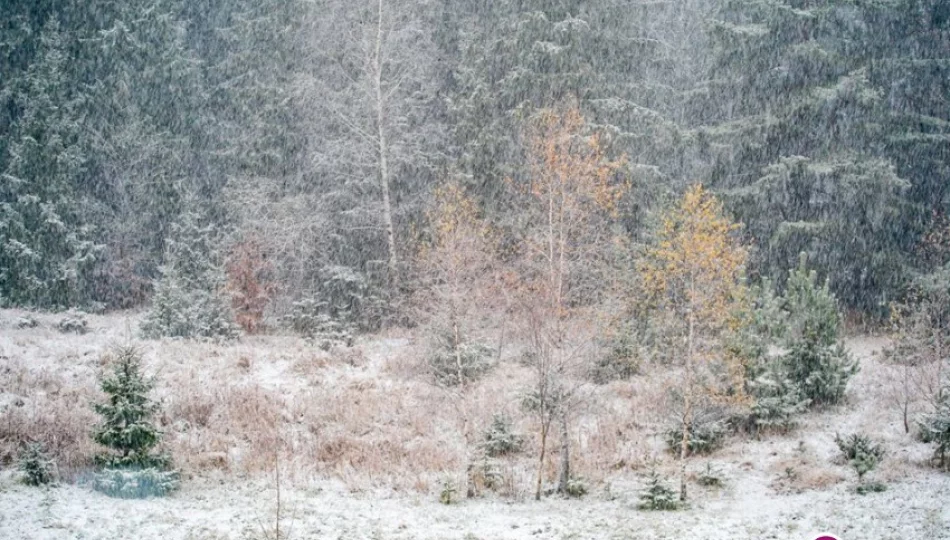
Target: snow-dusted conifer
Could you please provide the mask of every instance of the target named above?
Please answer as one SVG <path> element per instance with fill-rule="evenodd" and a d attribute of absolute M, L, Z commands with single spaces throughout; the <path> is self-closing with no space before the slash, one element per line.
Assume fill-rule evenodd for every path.
<path fill-rule="evenodd" d="M 160 441 L 161 433 L 153 423 L 152 418 L 158 408 L 148 395 L 154 384 L 141 373 L 141 355 L 134 347 L 119 347 L 116 352 L 113 374 L 102 379 L 101 387 L 108 397 L 106 402 L 95 404 L 94 409 L 103 418 L 93 432 L 93 439 L 108 450 L 95 457 L 96 464 L 104 468 L 94 479 L 93 485 L 95 489 L 118 497 L 139 497 L 164 494 L 177 488 L 179 474 L 169 470 L 170 458 L 154 450 Z"/>
<path fill-rule="evenodd" d="M 198 216 L 191 212 L 185 212 L 179 223 L 173 226 L 173 236 L 168 242 L 161 271 L 162 276 L 157 284 L 151 307 L 142 325 L 142 333 L 148 338 L 169 337 L 184 337 L 229 338 L 236 337 L 238 332 L 225 290 L 225 272 L 212 246 L 212 228 L 198 225 Z"/>

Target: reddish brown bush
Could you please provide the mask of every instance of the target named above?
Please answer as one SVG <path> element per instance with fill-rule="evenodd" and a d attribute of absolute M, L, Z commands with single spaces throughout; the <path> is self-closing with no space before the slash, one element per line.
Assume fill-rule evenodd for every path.
<path fill-rule="evenodd" d="M 228 259 L 226 267 L 228 282 L 228 290 L 232 300 L 232 305 L 237 323 L 248 333 L 256 333 L 262 329 L 262 319 L 273 290 L 270 278 L 272 267 L 260 242 L 255 239 L 250 239 L 235 245 Z"/>

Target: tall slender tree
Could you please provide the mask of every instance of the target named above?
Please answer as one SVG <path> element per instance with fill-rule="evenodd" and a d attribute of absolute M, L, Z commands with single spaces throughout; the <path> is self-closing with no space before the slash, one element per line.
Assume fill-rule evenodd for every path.
<path fill-rule="evenodd" d="M 725 364 L 725 336 L 731 320 L 744 297 L 743 281 L 747 252 L 735 234 L 740 226 L 727 218 L 719 201 L 698 184 L 688 190 L 678 206 L 665 215 L 656 245 L 649 254 L 643 272 L 647 290 L 652 292 L 659 308 L 671 310 L 685 322 L 685 349 L 682 353 L 685 374 L 678 388 L 682 401 L 680 449 L 681 473 L 680 500 L 686 500 L 686 460 L 688 456 L 691 430 L 697 406 L 704 397 L 726 393 L 718 391 L 725 385 L 712 376 L 712 367 Z M 724 381 L 733 389 L 742 389 L 741 381 Z M 741 375 L 741 371 L 732 366 L 728 373 Z"/>
<path fill-rule="evenodd" d="M 602 148 L 598 134 L 589 134 L 577 106 L 563 106 L 559 109 L 541 109 L 526 132 L 531 175 L 524 183 L 511 183 L 522 192 L 526 220 L 521 251 L 523 256 L 521 299 L 523 303 L 526 333 L 532 347 L 535 378 L 528 402 L 539 418 L 540 430 L 539 466 L 535 492 L 536 499 L 540 498 L 548 435 L 553 420 L 560 423 L 561 457 L 558 492 L 567 492 L 570 476 L 570 451 L 569 420 L 577 393 L 569 378 L 583 363 L 590 340 L 581 329 L 582 307 L 596 301 L 595 285 L 610 251 L 615 207 L 628 186 L 617 173 L 624 159 L 610 160 Z"/>

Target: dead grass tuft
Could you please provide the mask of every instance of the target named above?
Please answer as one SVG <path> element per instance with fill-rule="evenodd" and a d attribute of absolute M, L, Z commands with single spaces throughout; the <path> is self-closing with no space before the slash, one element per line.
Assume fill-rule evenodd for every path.
<path fill-rule="evenodd" d="M 769 469 L 776 476 L 770 486 L 778 493 L 800 493 L 806 491 L 827 489 L 845 480 L 844 475 L 834 468 L 817 460 L 810 454 L 777 460 Z"/>

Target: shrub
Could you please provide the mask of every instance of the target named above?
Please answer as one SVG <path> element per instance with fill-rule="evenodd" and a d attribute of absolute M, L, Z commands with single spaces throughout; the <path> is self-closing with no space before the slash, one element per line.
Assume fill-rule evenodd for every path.
<path fill-rule="evenodd" d="M 385 303 L 380 294 L 376 281 L 365 273 L 347 266 L 329 265 L 320 269 L 319 274 L 320 282 L 316 292 L 319 298 L 326 300 L 327 313 L 330 318 L 351 326 L 360 331 L 371 332 L 379 329 L 383 321 Z"/>
<path fill-rule="evenodd" d="M 55 479 L 55 464 L 53 460 L 48 457 L 42 444 L 40 443 L 29 443 L 24 449 L 20 456 L 18 466 L 19 470 L 24 474 L 24 483 L 31 486 L 37 486 L 49 484 Z"/>
<path fill-rule="evenodd" d="M 31 315 L 27 314 L 17 318 L 14 322 L 14 324 L 17 329 L 26 329 L 35 328 L 39 326 L 38 320 Z"/>
<path fill-rule="evenodd" d="M 237 323 L 247 333 L 254 333 L 261 330 L 264 313 L 273 291 L 269 278 L 272 268 L 259 241 L 247 240 L 234 246 L 226 263 L 227 287 L 231 297 L 231 305 Z"/>
<path fill-rule="evenodd" d="M 153 467 L 140 469 L 122 469 L 108 468 L 99 472 L 94 476 L 92 485 L 93 489 L 107 495 L 119 498 L 144 498 L 152 496 L 164 496 L 176 490 L 180 483 L 180 475 L 174 471 L 166 471 Z"/>
<path fill-rule="evenodd" d="M 707 454 L 721 447 L 727 428 L 726 422 L 722 420 L 710 420 L 697 417 L 690 425 L 687 444 L 689 454 Z M 682 427 L 679 423 L 667 430 L 666 442 L 669 449 L 675 453 L 679 452 L 682 439 Z"/>
<path fill-rule="evenodd" d="M 457 492 L 457 490 L 454 484 L 451 480 L 447 479 L 442 481 L 442 486 L 439 497 L 439 502 L 446 505 L 450 505 L 456 502 L 455 496 Z"/>
<path fill-rule="evenodd" d="M 640 353 L 632 333 L 624 332 L 609 343 L 607 352 L 596 361 L 592 369 L 591 376 L 595 383 L 602 384 L 615 380 L 625 380 L 639 373 L 641 360 Z"/>
<path fill-rule="evenodd" d="M 586 483 L 581 479 L 576 477 L 572 477 L 568 481 L 564 493 L 572 498 L 580 498 L 584 496 L 589 492 Z"/>
<path fill-rule="evenodd" d="M 700 485 L 708 487 L 722 487 L 724 483 L 720 472 L 712 467 L 711 463 L 707 463 L 704 471 L 698 477 L 697 481 Z"/>
<path fill-rule="evenodd" d="M 856 489 L 856 493 L 863 495 L 870 493 L 877 493 L 886 491 L 887 488 L 885 483 L 879 482 L 870 482 L 865 484 L 859 485 Z"/>
<path fill-rule="evenodd" d="M 443 386 L 458 386 L 478 379 L 490 370 L 492 366 L 491 360 L 492 350 L 480 343 L 463 340 L 458 344 L 450 333 L 441 333 L 435 338 L 435 343 L 431 346 L 427 361 L 429 367 L 436 382 Z"/>
<path fill-rule="evenodd" d="M 477 463 L 470 464 L 469 469 L 469 478 L 476 492 L 481 488 L 496 491 L 503 487 L 505 478 L 500 468 L 498 461 L 490 458 L 487 454 L 482 453 Z"/>
<path fill-rule="evenodd" d="M 297 301 L 293 303 L 291 313 L 287 319 L 291 328 L 299 335 L 314 342 L 320 348 L 327 351 L 335 347 L 342 346 L 351 347 L 354 342 L 354 327 L 344 321 L 332 318 L 325 303 L 312 298 Z"/>
<path fill-rule="evenodd" d="M 924 443 L 936 443 L 934 454 L 934 459 L 940 467 L 945 468 L 950 464 L 950 388 L 945 388 L 942 393 L 936 409 L 931 413 L 923 415 L 918 421 L 919 437 Z"/>
<path fill-rule="evenodd" d="M 63 333 L 68 333 L 85 334 L 88 330 L 88 324 L 84 314 L 78 311 L 70 310 L 57 323 L 57 329 Z"/>
<path fill-rule="evenodd" d="M 835 441 L 841 452 L 843 457 L 855 470 L 858 475 L 859 483 L 862 483 L 865 475 L 876 467 L 883 458 L 885 454 L 883 447 L 879 444 L 874 442 L 868 437 L 861 434 L 853 434 L 845 438 L 836 435 Z"/>
<path fill-rule="evenodd" d="M 523 443 L 523 438 L 519 435 L 513 432 L 513 426 L 511 420 L 505 415 L 495 414 L 491 424 L 485 433 L 482 447 L 486 456 L 491 457 L 496 457 L 515 453 L 521 450 Z"/>
<path fill-rule="evenodd" d="M 651 470 L 646 490 L 640 494 L 637 508 L 643 510 L 675 510 L 680 507 L 680 503 L 675 492 L 669 488 L 664 484 L 656 470 Z"/>

